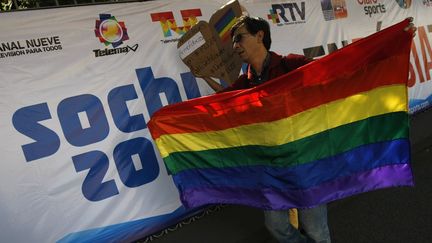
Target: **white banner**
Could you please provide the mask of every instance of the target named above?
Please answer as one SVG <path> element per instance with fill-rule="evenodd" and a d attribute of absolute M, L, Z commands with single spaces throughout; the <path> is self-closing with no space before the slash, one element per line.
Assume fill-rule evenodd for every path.
<path fill-rule="evenodd" d="M 213 93 L 201 79 L 195 79 L 180 59 L 176 46 L 183 33 L 200 20 L 207 20 L 226 1 L 162 0 L 137 3 L 109 4 L 78 7 L 4 13 L 0 14 L 0 127 L 2 166 L 0 173 L 0 236 L 4 242 L 128 242 L 142 238 L 178 221 L 191 213 L 182 207 L 175 187 L 150 137 L 146 124 L 153 113 L 162 106 Z M 294 53 L 304 54 L 318 58 L 410 16 L 414 17 L 418 30 L 414 42 L 411 60 L 410 85 L 410 111 L 414 112 L 428 106 L 432 96 L 432 5 L 431 1 L 361 0 L 352 1 L 340 0 L 289 0 L 285 1 L 239 1 L 251 15 L 267 19 L 271 26 L 273 43 L 271 49 L 281 54 Z"/>

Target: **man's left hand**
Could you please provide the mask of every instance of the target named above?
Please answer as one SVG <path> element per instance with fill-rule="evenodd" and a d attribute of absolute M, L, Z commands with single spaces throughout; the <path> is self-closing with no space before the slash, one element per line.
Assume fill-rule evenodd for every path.
<path fill-rule="evenodd" d="M 416 32 L 417 28 L 414 26 L 413 21 L 413 17 L 409 17 L 408 20 L 409 18 L 409 22 L 408 27 L 407 25 L 404 29 L 404 31 L 406 31 L 412 34 L 413 38 L 416 34 Z"/>

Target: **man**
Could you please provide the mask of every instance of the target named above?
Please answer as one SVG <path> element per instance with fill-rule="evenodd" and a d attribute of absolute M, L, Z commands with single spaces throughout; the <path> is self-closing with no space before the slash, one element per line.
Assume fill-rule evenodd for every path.
<path fill-rule="evenodd" d="M 282 75 L 291 71 L 312 61 L 313 60 L 301 55 L 291 54 L 285 57 L 279 55 L 273 52 L 269 51 L 271 44 L 270 28 L 268 22 L 261 18 L 254 18 L 247 16 L 242 16 L 231 29 L 231 33 L 234 51 L 240 56 L 243 61 L 249 64 L 247 73 L 242 75 L 230 86 L 225 88 L 217 82 L 209 77 L 201 77 L 208 83 L 211 88 L 217 92 L 222 92 L 234 90 L 250 88 Z"/>
<path fill-rule="evenodd" d="M 216 81 L 208 77 L 202 77 L 209 85 L 213 89 L 218 92 L 250 88 L 258 85 L 282 75 L 313 61 L 302 55 L 289 54 L 288 56 L 282 56 L 270 51 L 271 42 L 270 29 L 268 22 L 261 18 L 255 18 L 247 16 L 241 16 L 231 30 L 231 34 L 234 50 L 240 56 L 242 60 L 248 64 L 247 73 L 242 75 L 232 84 L 228 87 L 224 88 Z M 288 210 L 274 210 L 264 211 L 265 219 L 265 224 L 273 236 L 280 242 L 308 242 L 312 240 L 315 242 L 324 243 L 331 242 L 327 219 L 327 207 L 325 204 L 311 208 L 298 210 L 298 214 L 300 227 L 304 230 L 304 235 L 289 223 Z M 416 27 L 411 23 L 404 29 L 415 35 Z M 290 84 L 290 86 L 294 88 L 301 84 Z"/>
<path fill-rule="evenodd" d="M 267 21 L 261 18 L 255 18 L 247 16 L 242 16 L 231 29 L 231 33 L 234 51 L 239 55 L 244 62 L 248 63 L 247 73 L 240 76 L 231 86 L 224 88 L 218 83 L 209 77 L 202 77 L 215 92 L 222 92 L 241 89 L 251 88 L 289 72 L 312 61 L 313 60 L 301 55 L 291 54 L 287 56 L 282 56 L 270 51 L 269 51 L 271 44 L 270 27 Z M 288 210 L 276 210 L 264 211 L 265 219 L 265 224 L 273 236 L 280 242 L 307 242 L 309 237 L 317 242 L 330 242 L 330 236 L 327 221 L 327 210 L 326 205 L 321 205 L 317 207 L 308 209 L 298 209 L 299 224 L 308 236 L 303 235 L 289 223 Z M 291 84 L 294 88 L 298 85 Z"/>

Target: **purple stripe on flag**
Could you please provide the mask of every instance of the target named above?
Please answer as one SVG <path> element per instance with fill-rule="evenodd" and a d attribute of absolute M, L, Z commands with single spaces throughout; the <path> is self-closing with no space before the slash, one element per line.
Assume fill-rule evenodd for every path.
<path fill-rule="evenodd" d="M 397 186 L 414 186 L 410 164 L 395 164 L 380 167 L 370 170 L 353 174 L 349 176 L 326 182 L 314 187 L 303 190 L 288 189 L 288 190 L 280 190 L 272 188 L 260 189 L 262 190 L 247 188 L 238 188 L 226 186 L 222 187 L 207 187 L 188 189 L 181 192 L 181 200 L 186 207 L 196 207 L 208 204 L 237 204 L 258 207 L 256 208 L 271 209 L 307 208 L 368 191 Z"/>

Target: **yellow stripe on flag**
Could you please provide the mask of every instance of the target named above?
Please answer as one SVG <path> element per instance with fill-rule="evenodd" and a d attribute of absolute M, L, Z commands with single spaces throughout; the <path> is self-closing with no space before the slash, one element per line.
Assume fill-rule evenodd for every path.
<path fill-rule="evenodd" d="M 156 140 L 158 147 L 163 158 L 174 152 L 197 151 L 252 145 L 275 146 L 288 143 L 294 141 L 346 124 L 354 122 L 375 116 L 393 112 L 407 111 L 407 93 L 405 85 L 391 85 L 376 88 L 367 92 L 360 93 L 346 98 L 327 103 L 286 118 L 270 122 L 266 122 L 240 126 L 223 130 L 197 133 L 174 134 L 163 135 Z"/>

